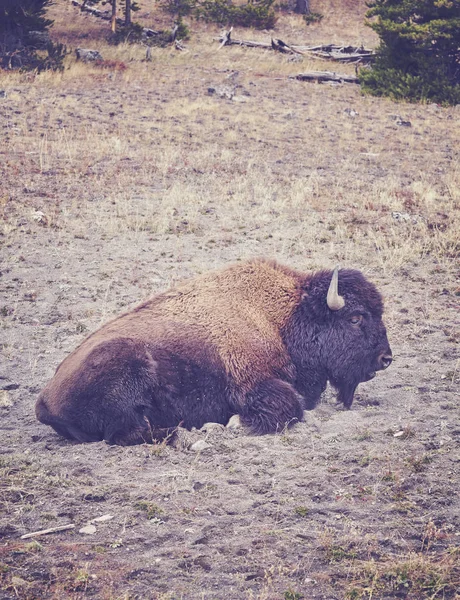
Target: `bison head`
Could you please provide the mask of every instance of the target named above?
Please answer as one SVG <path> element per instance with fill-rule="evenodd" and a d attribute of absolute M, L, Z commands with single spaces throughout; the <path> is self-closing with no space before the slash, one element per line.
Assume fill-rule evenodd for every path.
<path fill-rule="evenodd" d="M 299 390 L 306 396 L 307 408 L 312 408 L 317 402 L 327 380 L 338 390 L 338 399 L 347 408 L 351 407 L 355 391 L 359 383 L 372 379 L 379 370 L 385 369 L 392 363 L 392 354 L 387 337 L 386 330 L 382 320 L 383 304 L 381 296 L 373 284 L 368 281 L 358 270 L 337 270 L 333 272 L 319 272 L 307 278 L 304 288 L 304 295 L 296 319 L 296 329 L 301 335 L 295 342 L 294 360 L 297 364 Z"/>

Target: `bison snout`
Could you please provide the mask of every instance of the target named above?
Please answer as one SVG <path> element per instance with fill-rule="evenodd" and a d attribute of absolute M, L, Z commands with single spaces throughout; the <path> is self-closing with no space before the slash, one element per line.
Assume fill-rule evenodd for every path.
<path fill-rule="evenodd" d="M 388 368 L 391 364 L 393 360 L 392 354 L 384 353 L 378 356 L 378 362 L 382 370 Z"/>

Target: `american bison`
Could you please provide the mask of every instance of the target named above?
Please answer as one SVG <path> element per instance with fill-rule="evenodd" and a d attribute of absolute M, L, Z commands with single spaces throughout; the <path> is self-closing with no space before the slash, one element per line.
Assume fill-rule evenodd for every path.
<path fill-rule="evenodd" d="M 104 440 L 112 444 L 128 445 L 163 439 L 180 424 L 185 428 L 198 427 L 209 421 L 225 424 L 235 412 L 252 433 L 261 434 L 279 431 L 303 418 L 303 410 L 314 408 L 329 381 L 338 391 L 338 400 L 350 409 L 357 385 L 374 377 L 376 371 L 390 366 L 392 355 L 382 318 L 383 306 L 379 291 L 358 271 L 349 269 L 302 273 L 268 260 L 252 260 L 186 281 L 154 297 L 127 313 L 113 320 L 91 335 L 61 363 L 52 379 L 39 396 L 36 407 L 37 418 L 67 438 L 85 442 Z"/>

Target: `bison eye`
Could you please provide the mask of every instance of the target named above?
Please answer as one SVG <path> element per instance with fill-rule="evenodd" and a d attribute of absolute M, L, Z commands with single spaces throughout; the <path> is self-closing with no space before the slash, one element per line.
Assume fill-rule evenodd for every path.
<path fill-rule="evenodd" d="M 352 316 L 351 315 L 350 321 L 353 325 L 357 326 L 361 325 L 361 324 L 363 320 L 363 315 L 361 314 L 356 314 Z"/>

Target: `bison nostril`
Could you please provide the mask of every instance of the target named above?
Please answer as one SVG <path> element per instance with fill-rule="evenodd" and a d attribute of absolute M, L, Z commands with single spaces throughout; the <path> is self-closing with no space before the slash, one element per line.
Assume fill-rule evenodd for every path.
<path fill-rule="evenodd" d="M 383 369 L 384 369 L 388 368 L 391 364 L 393 359 L 392 356 L 393 355 L 384 354 L 379 357 L 379 359 L 381 364 Z"/>

